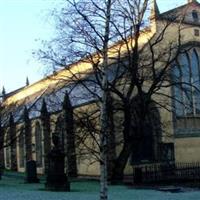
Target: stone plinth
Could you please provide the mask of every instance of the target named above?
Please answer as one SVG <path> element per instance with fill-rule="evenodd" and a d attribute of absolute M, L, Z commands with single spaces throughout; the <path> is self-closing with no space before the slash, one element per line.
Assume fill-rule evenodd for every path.
<path fill-rule="evenodd" d="M 54 149 L 49 153 L 48 157 L 49 161 L 47 179 L 46 177 L 46 182 L 45 186 L 47 190 L 58 191 L 70 191 L 70 184 L 66 175 L 64 172 L 64 153 L 57 149 L 58 150 Z"/>
<path fill-rule="evenodd" d="M 27 161 L 26 166 L 26 177 L 25 182 L 28 183 L 39 183 L 39 179 L 37 177 L 37 172 L 36 161 L 32 160 L 28 160 L 30 161 Z"/>
<path fill-rule="evenodd" d="M 53 138 L 54 147 L 48 155 L 48 169 L 45 187 L 47 190 L 58 191 L 70 191 L 70 184 L 66 175 L 64 172 L 65 167 L 64 166 L 64 160 L 65 156 L 62 150 L 60 150 L 58 142 L 58 139 L 56 135 L 54 135 Z"/>

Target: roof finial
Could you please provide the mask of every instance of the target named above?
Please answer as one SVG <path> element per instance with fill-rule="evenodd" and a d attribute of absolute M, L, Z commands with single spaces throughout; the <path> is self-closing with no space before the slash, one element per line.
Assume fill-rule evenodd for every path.
<path fill-rule="evenodd" d="M 5 87 L 3 85 L 2 92 L 2 97 L 5 97 L 6 93 Z"/>
<path fill-rule="evenodd" d="M 151 10 L 150 19 L 154 19 L 158 17 L 160 13 L 156 0 L 152 0 Z"/>
<path fill-rule="evenodd" d="M 29 80 L 27 75 L 26 80 L 26 86 L 29 86 Z"/>
<path fill-rule="evenodd" d="M 157 20 L 159 17 L 160 13 L 156 0 L 151 0 L 151 7 L 150 18 L 149 16 L 151 30 L 154 32 L 156 32 L 157 28 Z"/>

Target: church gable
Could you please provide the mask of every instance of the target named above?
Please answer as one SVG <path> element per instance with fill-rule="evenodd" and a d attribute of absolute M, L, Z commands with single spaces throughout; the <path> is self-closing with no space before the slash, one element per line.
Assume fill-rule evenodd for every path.
<path fill-rule="evenodd" d="M 173 20 L 182 21 L 187 24 L 196 25 L 200 26 L 200 3 L 199 3 L 195 0 L 189 0 L 187 4 L 184 5 L 174 9 L 168 11 L 161 14 L 160 13 L 159 19 L 162 20 Z"/>

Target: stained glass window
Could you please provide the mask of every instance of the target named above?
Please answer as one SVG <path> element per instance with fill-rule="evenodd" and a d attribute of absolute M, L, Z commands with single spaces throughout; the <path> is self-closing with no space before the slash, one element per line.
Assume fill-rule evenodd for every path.
<path fill-rule="evenodd" d="M 41 127 L 39 123 L 40 122 L 36 122 L 35 129 L 35 134 L 36 150 L 36 159 L 37 167 L 42 167 L 43 159 L 43 152 L 42 137 L 42 132 Z"/>
<path fill-rule="evenodd" d="M 20 132 L 19 139 L 19 164 L 20 168 L 24 168 L 25 166 L 25 141 L 24 128 L 22 128 Z"/>
<path fill-rule="evenodd" d="M 194 48 L 187 53 L 184 53 L 180 55 L 178 60 L 176 64 L 173 69 L 173 75 L 174 85 L 173 89 L 174 93 L 175 105 L 176 116 L 195 116 L 200 113 L 200 70 L 199 59 L 197 51 Z"/>

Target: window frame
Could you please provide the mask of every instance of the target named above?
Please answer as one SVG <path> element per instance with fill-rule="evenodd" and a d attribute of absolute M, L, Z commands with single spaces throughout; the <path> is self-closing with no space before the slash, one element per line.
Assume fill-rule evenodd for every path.
<path fill-rule="evenodd" d="M 194 73 L 195 69 L 193 66 L 195 66 L 193 62 L 193 57 L 195 53 L 196 61 L 196 66 L 198 69 L 198 85 L 200 89 L 200 63 L 199 56 L 200 48 L 193 48 L 188 52 L 183 52 L 182 55 L 186 59 L 188 63 L 185 69 L 189 68 L 188 69 L 188 71 L 183 69 L 184 62 L 180 56 L 179 57 L 173 67 L 173 80 L 175 76 L 175 71 L 176 69 L 180 70 L 180 76 L 176 81 L 180 80 L 180 84 L 178 87 L 177 85 L 173 86 L 173 94 L 175 98 L 175 101 L 177 101 L 175 92 L 175 88 L 180 88 L 180 91 L 181 97 L 178 97 L 183 101 L 182 106 L 177 107 L 178 103 L 174 102 L 175 113 L 176 117 L 200 117 L 200 111 L 198 114 L 197 111 L 198 105 L 196 101 L 195 94 L 194 82 L 195 77 Z M 187 97 L 186 89 L 189 89 L 189 93 L 191 94 L 191 103 L 191 107 L 189 106 L 190 102 L 188 103 L 186 102 L 190 99 L 186 99 Z M 188 78 L 189 82 L 187 87 L 187 82 L 182 82 L 187 78 Z M 187 113 L 187 107 L 191 109 L 191 113 Z M 184 77 L 184 74 L 188 75 L 187 71 L 188 73 L 189 71 L 189 77 L 188 77 Z M 183 109 L 183 112 L 181 112 L 181 109 Z M 182 114 L 179 113 L 184 113 Z"/>
<path fill-rule="evenodd" d="M 36 160 L 36 164 L 38 168 L 39 168 L 43 167 L 43 137 L 41 125 L 38 121 L 36 121 L 35 126 L 35 148 Z M 39 155 L 39 160 L 38 158 Z"/>
<path fill-rule="evenodd" d="M 199 16 L 197 11 L 195 10 L 193 10 L 192 13 L 192 17 L 195 22 L 199 20 Z"/>

